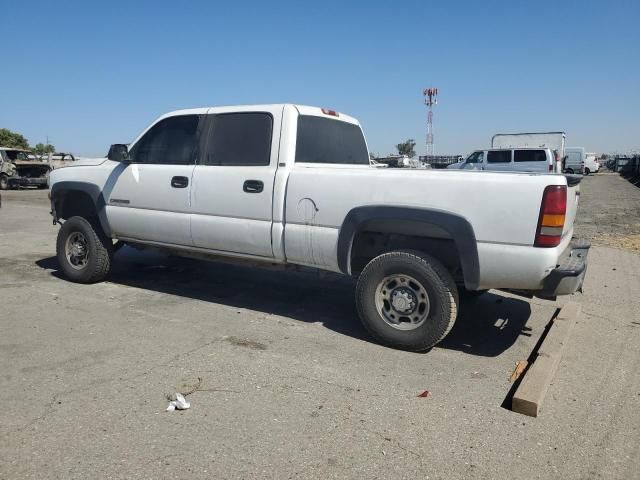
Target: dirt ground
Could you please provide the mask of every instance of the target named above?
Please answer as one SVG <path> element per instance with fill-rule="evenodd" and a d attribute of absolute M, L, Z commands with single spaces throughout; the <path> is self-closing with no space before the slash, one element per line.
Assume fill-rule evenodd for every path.
<path fill-rule="evenodd" d="M 575 235 L 590 240 L 595 244 L 640 251 L 640 188 L 632 183 L 625 180 L 615 173 L 606 172 L 585 177 L 581 183 L 581 194 L 578 217 L 576 222 Z"/>
<path fill-rule="evenodd" d="M 505 408 L 515 362 L 528 358 L 556 309 L 567 301 L 530 300 L 495 291 L 463 303 L 455 326 L 446 339 L 429 353 L 417 354 L 384 348 L 374 343 L 359 323 L 353 301 L 353 281 L 338 276 L 264 270 L 212 262 L 188 261 L 123 247 L 115 256 L 115 268 L 108 281 L 93 285 L 70 284 L 60 274 L 55 256 L 56 227 L 52 226 L 45 192 L 32 190 L 4 192 L 0 220 L 0 479 L 119 479 L 302 478 L 547 480 L 634 479 L 640 470 L 640 299 L 640 255 L 630 250 L 600 245 L 605 232 L 623 247 L 620 236 L 637 233 L 637 190 L 619 176 L 598 175 L 584 180 L 577 232 L 597 241 L 590 253 L 584 293 L 570 298 L 582 305 L 583 314 L 574 328 L 539 418 L 524 417 Z M 165 412 L 168 393 L 186 392 L 192 408 L 182 412 Z"/>

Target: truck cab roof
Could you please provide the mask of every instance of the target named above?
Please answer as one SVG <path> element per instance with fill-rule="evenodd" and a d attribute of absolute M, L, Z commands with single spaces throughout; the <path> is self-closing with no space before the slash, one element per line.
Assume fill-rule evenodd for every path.
<path fill-rule="evenodd" d="M 289 106 L 295 108 L 300 115 L 307 115 L 331 118 L 353 124 L 360 125 L 357 119 L 345 114 L 326 108 L 312 106 L 284 103 L 277 104 L 265 104 L 243 105 L 219 106 L 203 107 L 187 109 L 182 109 L 169 112 L 156 119 L 159 120 L 169 117 L 183 115 L 198 115 L 245 111 L 247 112 L 264 110 L 278 108 L 283 108 Z"/>

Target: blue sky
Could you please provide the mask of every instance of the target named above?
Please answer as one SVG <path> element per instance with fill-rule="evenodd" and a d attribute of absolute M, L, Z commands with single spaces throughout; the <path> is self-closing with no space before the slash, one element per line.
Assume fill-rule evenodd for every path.
<path fill-rule="evenodd" d="M 566 130 L 569 144 L 600 152 L 640 149 L 640 1 L 516 1 L 502 2 L 352 1 L 280 2 L 224 1 L 37 2 L 0 0 L 3 65 L 0 77 L 0 126 L 22 133 L 33 143 L 44 142 L 47 134 L 57 149 L 83 155 L 104 155 L 110 143 L 128 142 L 157 116 L 169 110 L 198 106 L 288 102 L 324 106 L 353 115 L 361 121 L 371 150 L 380 154 L 392 153 L 395 144 L 407 138 L 416 138 L 419 154 L 424 152 L 426 115 L 421 94 L 423 87 L 438 86 L 440 103 L 434 110 L 435 153 L 464 153 L 487 145 L 495 132 Z"/>

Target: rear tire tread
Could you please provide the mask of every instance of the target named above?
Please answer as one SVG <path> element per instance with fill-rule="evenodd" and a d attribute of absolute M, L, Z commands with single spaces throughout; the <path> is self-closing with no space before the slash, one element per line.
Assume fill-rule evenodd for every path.
<path fill-rule="evenodd" d="M 364 317 L 362 293 L 361 286 L 368 282 L 370 276 L 376 274 L 375 270 L 378 264 L 395 258 L 410 259 L 424 267 L 433 271 L 441 281 L 436 287 L 447 300 L 449 311 L 449 317 L 445 329 L 435 338 L 422 343 L 409 346 L 404 342 L 383 337 L 371 329 L 366 320 L 362 322 L 365 328 L 370 335 L 385 345 L 394 348 L 419 352 L 428 350 L 444 339 L 449 333 L 453 327 L 457 318 L 459 299 L 457 286 L 448 270 L 438 261 L 429 255 L 416 251 L 404 250 L 386 253 L 379 256 L 370 261 L 361 274 L 356 289 L 356 304 L 361 317 Z"/>

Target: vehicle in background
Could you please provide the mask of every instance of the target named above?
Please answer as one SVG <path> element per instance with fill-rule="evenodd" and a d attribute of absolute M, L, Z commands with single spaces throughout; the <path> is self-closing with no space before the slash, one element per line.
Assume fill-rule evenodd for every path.
<path fill-rule="evenodd" d="M 36 186 L 39 188 L 47 188 L 48 175 L 51 169 L 48 163 L 44 163 L 30 158 L 32 154 L 29 150 L 13 148 L 0 147 L 1 166 L 0 167 L 0 189 L 4 190 L 21 186 Z"/>
<path fill-rule="evenodd" d="M 65 166 L 75 161 L 75 157 L 69 153 L 57 153 L 39 157 L 29 150 L 13 148 L 0 147 L 0 191 L 22 186 L 35 186 L 42 189 L 47 188 L 49 173 L 54 169 Z"/>
<path fill-rule="evenodd" d="M 377 161 L 374 159 L 370 159 L 370 166 L 377 168 L 388 168 L 388 165 Z"/>
<path fill-rule="evenodd" d="M 600 164 L 597 159 L 598 155 L 597 153 L 585 153 L 585 175 L 588 175 L 592 173 L 597 173 L 600 168 Z"/>
<path fill-rule="evenodd" d="M 580 147 L 569 147 L 565 149 L 566 157 L 564 164 L 564 172 L 570 174 L 585 174 L 585 152 L 584 148 Z"/>
<path fill-rule="evenodd" d="M 566 134 L 563 132 L 533 132 L 529 133 L 497 134 L 492 137 L 491 146 L 492 149 L 499 149 L 523 147 L 550 149 L 554 155 L 554 162 L 552 171 L 555 173 L 563 173 L 563 163 L 565 155 L 566 139 Z"/>
<path fill-rule="evenodd" d="M 452 165 L 462 163 L 464 162 L 464 157 L 461 155 L 426 155 L 424 156 L 420 156 L 419 159 L 422 164 L 427 165 L 434 169 L 439 169 L 450 168 Z"/>
<path fill-rule="evenodd" d="M 386 165 L 390 168 L 424 168 L 421 164 L 418 159 L 412 158 L 406 155 L 390 155 L 385 157 L 376 157 L 375 160 L 377 163 Z"/>
<path fill-rule="evenodd" d="M 572 240 L 579 196 L 579 176 L 485 172 L 461 172 L 372 167 L 364 136 L 357 120 L 334 110 L 283 104 L 204 108 L 178 111 L 162 116 L 139 135 L 130 148 L 123 144 L 113 147 L 108 158 L 81 162 L 51 172 L 51 206 L 54 223 L 61 224 L 56 247 L 59 264 L 67 279 L 82 283 L 94 283 L 107 277 L 116 247 L 114 240 L 141 248 L 152 247 L 187 256 L 243 260 L 255 263 L 305 266 L 358 278 L 355 288 L 357 310 L 367 330 L 385 345 L 411 350 L 425 351 L 447 336 L 457 317 L 459 294 L 478 295 L 493 287 L 549 298 L 573 293 L 581 288 L 587 266 L 588 245 Z"/>
<path fill-rule="evenodd" d="M 9 189 L 9 179 L 15 176 L 16 169 L 14 164 L 10 157 L 11 155 L 15 158 L 18 154 L 27 158 L 28 152 L 16 149 L 11 149 L 0 147 L 0 190 L 5 190 Z"/>
<path fill-rule="evenodd" d="M 455 163 L 452 163 L 446 166 L 447 169 L 460 169 L 465 165 L 466 161 L 467 160 L 463 160 Z"/>
<path fill-rule="evenodd" d="M 625 176 L 628 175 L 632 175 L 640 169 L 640 155 L 633 155 L 625 154 L 623 155 L 617 155 L 611 160 L 607 163 L 608 168 Z"/>
<path fill-rule="evenodd" d="M 470 154 L 465 161 L 457 168 L 467 170 L 485 170 L 500 171 L 554 173 L 555 154 L 550 148 L 507 148 L 505 149 L 497 149 L 477 150 Z"/>

